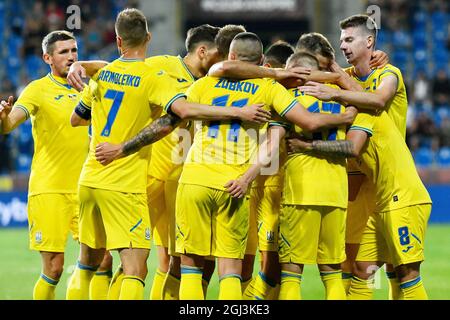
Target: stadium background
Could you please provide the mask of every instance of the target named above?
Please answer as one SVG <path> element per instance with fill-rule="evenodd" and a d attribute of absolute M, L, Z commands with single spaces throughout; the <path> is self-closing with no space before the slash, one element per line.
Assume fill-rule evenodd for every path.
<path fill-rule="evenodd" d="M 431 299 L 450 299 L 450 230 L 450 82 L 449 78 L 450 22 L 450 4 L 447 0 L 419 1 L 395 0 L 362 1 L 358 0 L 143 0 L 100 0 L 95 2 L 84 0 L 60 1 L 0 0 L 0 41 L 4 44 L 0 49 L 0 98 L 5 100 L 10 94 L 16 98 L 29 82 L 46 74 L 49 70 L 41 58 L 41 41 L 47 32 L 57 29 L 67 29 L 67 20 L 80 18 L 80 29 L 71 30 L 77 35 L 80 60 L 98 59 L 111 60 L 117 58 L 114 29 L 114 20 L 117 13 L 125 7 L 138 7 L 147 15 L 153 36 L 148 56 L 162 54 L 185 55 L 184 38 L 188 28 L 204 23 L 220 26 L 231 23 L 244 25 L 248 30 L 258 34 L 266 47 L 280 38 L 294 44 L 302 33 L 313 31 L 320 32 L 329 38 L 336 51 L 337 60 L 343 66 L 347 66 L 339 48 L 339 20 L 355 13 L 373 13 L 380 27 L 377 48 L 388 53 L 391 63 L 403 70 L 409 101 L 407 128 L 407 142 L 415 160 L 419 172 L 433 199 L 433 207 L 425 250 L 427 260 L 423 265 L 424 281 Z M 33 147 L 31 124 L 27 121 L 11 134 L 0 137 L 0 299 L 30 299 L 35 279 L 40 271 L 39 255 L 28 250 L 26 206 L 26 194 Z M 303 294 L 305 299 L 319 299 L 324 296 L 317 270 L 312 266 L 306 269 L 303 285 Z M 78 250 L 76 242 L 69 241 L 64 275 L 61 281 L 65 282 L 76 260 Z M 381 275 L 375 297 L 380 300 L 387 296 L 385 276 Z M 146 291 L 151 287 L 152 274 L 156 266 L 154 251 L 149 261 Z M 217 278 L 213 278 L 208 298 L 217 298 Z M 57 298 L 64 298 L 65 285 L 58 285 Z M 82 16 L 72 16 L 78 7 Z"/>

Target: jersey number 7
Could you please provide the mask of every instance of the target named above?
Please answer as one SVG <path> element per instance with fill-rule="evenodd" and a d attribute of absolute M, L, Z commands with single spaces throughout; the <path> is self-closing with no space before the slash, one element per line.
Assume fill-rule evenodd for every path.
<path fill-rule="evenodd" d="M 105 136 L 106 137 L 110 136 L 112 126 L 115 120 L 120 107 L 124 96 L 124 92 L 122 91 L 113 90 L 109 89 L 110 90 L 107 90 L 104 96 L 105 99 L 109 99 L 113 100 L 113 102 L 110 111 L 109 111 L 106 124 L 101 133 L 101 136 Z"/>

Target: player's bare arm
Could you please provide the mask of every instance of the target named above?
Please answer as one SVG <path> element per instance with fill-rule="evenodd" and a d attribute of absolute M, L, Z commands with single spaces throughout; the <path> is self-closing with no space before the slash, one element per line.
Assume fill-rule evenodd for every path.
<path fill-rule="evenodd" d="M 382 68 L 384 68 L 389 62 L 389 56 L 383 51 L 379 50 L 375 50 L 372 54 L 371 59 L 369 65 L 371 69 Z"/>
<path fill-rule="evenodd" d="M 286 134 L 286 130 L 280 126 L 271 126 L 267 132 L 267 137 L 259 147 L 258 150 L 257 161 L 240 177 L 234 180 L 227 182 L 224 186 L 233 198 L 240 198 L 244 197 L 248 189 L 251 184 L 261 172 L 261 168 L 270 164 L 274 155 L 278 155 L 279 151 L 280 142 Z"/>
<path fill-rule="evenodd" d="M 362 150 L 368 138 L 367 133 L 361 130 L 350 130 L 347 134 L 346 140 L 341 140 L 329 141 L 319 140 L 307 141 L 296 138 L 287 140 L 287 146 L 290 153 L 300 152 L 304 150 L 314 151 L 319 154 L 327 156 L 352 157 L 356 157 L 360 156 Z"/>
<path fill-rule="evenodd" d="M 0 128 L 2 134 L 7 134 L 14 130 L 17 127 L 27 119 L 27 115 L 23 109 L 19 108 L 13 108 L 13 102 L 14 100 L 12 96 L 8 96 L 8 101 L 2 100 L 0 104 L 0 119 L 1 123 Z"/>
<path fill-rule="evenodd" d="M 297 104 L 283 116 L 290 122 L 297 125 L 303 129 L 313 132 L 325 128 L 334 127 L 342 125 L 348 125 L 352 124 L 358 112 L 356 108 L 351 106 L 347 107 L 345 112 L 340 114 L 328 114 L 312 113 L 305 109 L 301 104 L 297 103 Z"/>
<path fill-rule="evenodd" d="M 309 82 L 298 88 L 306 94 L 311 95 L 319 99 L 326 101 L 332 100 L 347 105 L 349 104 L 354 105 L 360 108 L 372 110 L 383 110 L 396 93 L 397 89 L 398 81 L 397 77 L 393 75 L 389 75 L 384 78 L 375 92 L 360 92 L 345 90 L 341 90 L 328 87 L 320 83 L 314 82 Z"/>
<path fill-rule="evenodd" d="M 73 63 L 70 67 L 69 72 L 67 76 L 67 80 L 69 84 L 79 91 L 82 91 L 85 85 L 82 79 L 88 77 L 92 77 L 98 70 L 102 68 L 108 64 L 108 62 L 99 60 L 95 60 L 93 61 L 78 61 Z"/>

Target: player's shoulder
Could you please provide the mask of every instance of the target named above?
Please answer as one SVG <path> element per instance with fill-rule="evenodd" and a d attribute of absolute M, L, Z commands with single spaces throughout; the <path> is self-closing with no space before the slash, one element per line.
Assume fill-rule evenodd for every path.
<path fill-rule="evenodd" d="M 387 64 L 387 65 L 380 69 L 379 68 L 380 75 L 388 72 L 392 72 L 398 75 L 400 75 L 402 74 L 400 69 L 397 67 L 391 64 Z"/>
<path fill-rule="evenodd" d="M 51 84 L 51 80 L 48 74 L 38 79 L 36 79 L 27 84 L 24 91 L 26 90 L 27 92 L 34 91 L 39 91 L 48 87 L 49 84 Z"/>

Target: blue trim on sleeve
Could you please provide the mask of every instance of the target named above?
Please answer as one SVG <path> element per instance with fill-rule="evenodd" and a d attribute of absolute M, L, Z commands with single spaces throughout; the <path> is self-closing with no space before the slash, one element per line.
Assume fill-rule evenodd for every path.
<path fill-rule="evenodd" d="M 170 100 L 166 105 L 164 108 L 165 111 L 170 114 L 175 115 L 171 110 L 171 106 L 177 99 L 182 98 L 182 97 L 187 98 L 186 94 L 182 93 L 180 93 L 171 98 Z"/>
<path fill-rule="evenodd" d="M 297 103 L 297 100 L 294 99 L 283 111 L 283 112 L 279 114 L 284 117 L 286 113 L 290 111 Z"/>
<path fill-rule="evenodd" d="M 25 109 L 27 108 L 21 105 L 14 105 L 13 108 L 17 108 L 16 107 L 24 111 L 26 115 L 26 119 L 29 119 L 30 118 L 30 114 L 28 110 L 29 109 Z"/>
<path fill-rule="evenodd" d="M 347 130 L 351 131 L 349 130 L 356 130 L 365 131 L 370 136 L 371 136 L 373 135 L 373 131 L 367 128 L 362 127 L 358 126 L 352 126 Z"/>

